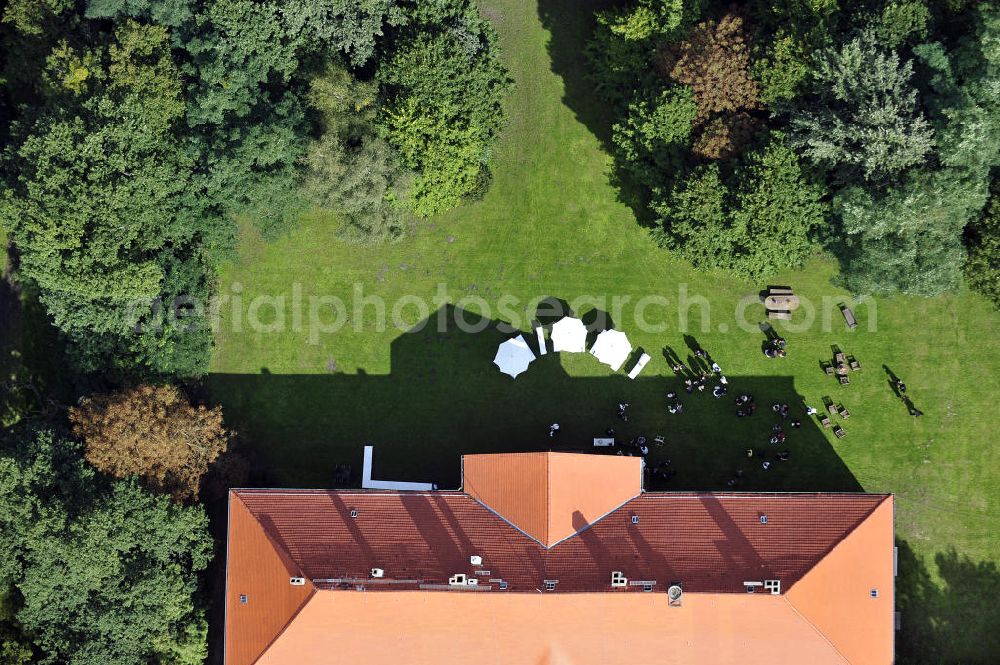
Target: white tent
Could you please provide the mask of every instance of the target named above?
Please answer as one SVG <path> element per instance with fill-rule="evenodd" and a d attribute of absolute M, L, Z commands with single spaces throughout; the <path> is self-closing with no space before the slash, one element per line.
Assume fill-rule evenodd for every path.
<path fill-rule="evenodd" d="M 613 371 L 617 371 L 624 363 L 632 352 L 632 347 L 625 333 L 617 330 L 604 330 L 598 336 L 590 351 L 599 361 L 610 366 Z"/>
<path fill-rule="evenodd" d="M 500 344 L 493 363 L 504 373 L 515 377 L 526 370 L 531 362 L 535 359 L 535 355 L 528 345 L 523 336 L 519 335 Z"/>
<path fill-rule="evenodd" d="M 573 317 L 563 317 L 552 326 L 550 337 L 553 343 L 553 351 L 558 352 L 585 352 L 587 329 L 581 320 Z"/>

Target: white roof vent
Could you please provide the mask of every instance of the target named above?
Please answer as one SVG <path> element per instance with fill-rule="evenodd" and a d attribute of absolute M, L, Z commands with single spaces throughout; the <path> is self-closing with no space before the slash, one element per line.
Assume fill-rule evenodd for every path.
<path fill-rule="evenodd" d="M 627 578 L 622 571 L 613 571 L 611 575 L 611 586 L 614 588 L 621 588 L 627 586 Z"/>
<path fill-rule="evenodd" d="M 384 570 L 380 568 L 372 568 L 370 572 L 372 578 L 380 578 L 384 577 Z"/>
<path fill-rule="evenodd" d="M 765 580 L 763 586 L 765 591 L 769 592 L 773 595 L 779 595 L 781 592 L 781 584 L 780 580 L 773 580 Z"/>
<path fill-rule="evenodd" d="M 305 578 L 299 577 L 290 577 L 290 585 L 295 586 L 305 586 Z"/>
<path fill-rule="evenodd" d="M 466 583 L 467 586 L 477 586 L 479 582 L 478 578 L 474 578 L 470 577 L 471 578 L 467 578 Z"/>
<path fill-rule="evenodd" d="M 467 576 L 463 573 L 458 573 L 449 578 L 449 585 L 456 586 L 465 586 L 467 582 Z"/>
<path fill-rule="evenodd" d="M 470 564 L 476 566 L 482 565 L 483 560 L 481 556 L 477 555 L 471 555 L 470 558 Z"/>
<path fill-rule="evenodd" d="M 680 606 L 681 604 L 683 593 L 681 586 L 675 584 L 668 587 L 667 593 L 668 599 L 668 604 L 671 606 Z"/>

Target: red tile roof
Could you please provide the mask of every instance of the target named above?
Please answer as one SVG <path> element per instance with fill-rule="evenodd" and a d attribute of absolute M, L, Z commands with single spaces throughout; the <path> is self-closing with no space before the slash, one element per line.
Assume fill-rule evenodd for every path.
<path fill-rule="evenodd" d="M 679 580 L 689 592 L 742 592 L 744 580 L 781 579 L 786 588 L 799 579 L 885 499 L 883 495 L 644 493 L 574 537 L 547 549 L 462 492 L 411 493 L 407 492 L 240 490 L 237 494 L 269 536 L 313 581 L 319 586 L 364 586 L 367 590 L 418 588 L 420 584 L 446 584 L 453 574 L 489 570 L 489 578 L 506 580 L 510 591 L 533 591 L 542 587 L 544 580 L 559 579 L 557 591 L 610 591 L 610 570 L 622 570 L 631 579 L 656 580 L 659 586 Z M 372 567 L 385 569 L 383 580 L 368 580 Z M 482 567 L 469 564 L 472 554 L 483 557 Z"/>
<path fill-rule="evenodd" d="M 281 632 L 316 590 L 309 580 L 302 587 L 288 584 L 291 577 L 303 576 L 301 570 L 288 556 L 284 549 L 267 539 L 258 515 L 251 515 L 236 493 L 231 493 L 229 505 L 226 612 L 227 626 L 239 626 L 239 630 L 226 630 L 226 660 L 231 663 L 251 663 Z"/>
<path fill-rule="evenodd" d="M 543 545 L 549 547 L 588 526 L 642 492 L 643 462 L 640 457 L 618 456 L 614 457 L 567 453 L 540 452 L 525 453 L 467 455 L 463 457 L 463 490 Z"/>
<path fill-rule="evenodd" d="M 320 633 L 336 623 L 338 636 L 375 635 L 374 617 L 342 612 L 356 601 L 329 604 L 324 598 L 341 590 L 385 591 L 393 599 L 378 612 L 419 613 L 432 604 L 443 617 L 459 606 L 431 599 L 457 572 L 479 581 L 477 588 L 443 594 L 450 598 L 470 595 L 486 608 L 496 608 L 494 640 L 525 608 L 482 599 L 531 593 L 534 599 L 566 595 L 591 605 L 596 597 L 626 595 L 641 604 L 650 602 L 641 584 L 612 589 L 611 571 L 621 571 L 632 582 L 654 581 L 653 591 L 663 592 L 670 584 L 682 584 L 685 595 L 746 597 L 744 581 L 780 580 L 783 604 L 768 611 L 790 626 L 801 623 L 835 650 L 831 661 L 813 658 L 812 662 L 889 663 L 881 655 L 891 651 L 892 500 L 886 495 L 845 494 L 644 493 L 548 549 L 463 491 L 411 492 L 294 490 L 234 490 L 230 496 L 231 512 L 227 604 L 227 665 L 252 665 L 262 653 L 270 654 L 259 663 L 307 665 L 299 645 L 290 648 L 283 634 L 310 635 L 322 653 Z M 310 579 L 317 591 L 311 596 L 282 596 L 281 588 L 294 573 Z M 853 621 L 873 622 L 872 612 L 886 620 L 854 641 L 850 636 Z M 748 644 L 754 640 L 739 623 L 723 622 L 728 639 Z M 840 575 L 854 576 L 850 600 L 832 593 Z M 671 630 L 681 633 L 712 622 L 691 622 L 680 614 Z M 539 628 L 538 640 L 571 639 L 554 623 L 549 633 Z M 238 607 L 238 594 L 259 577 L 249 606 Z M 875 601 L 857 591 L 872 586 L 883 588 L 885 602 Z M 799 663 L 811 652 L 812 639 L 802 632 Z M 745 606 L 724 601 L 728 612 L 755 611 L 763 605 Z M 274 604 L 252 603 L 252 598 L 273 593 Z M 876 643 L 877 658 L 854 657 Z M 273 658 L 278 653 L 298 654 L 299 661 Z M 538 595 L 548 581 L 556 581 L 554 591 Z M 384 578 L 372 579 L 371 568 L 384 569 Z M 479 566 L 469 562 L 472 555 L 483 558 Z M 720 600 L 697 605 L 714 608 Z"/>

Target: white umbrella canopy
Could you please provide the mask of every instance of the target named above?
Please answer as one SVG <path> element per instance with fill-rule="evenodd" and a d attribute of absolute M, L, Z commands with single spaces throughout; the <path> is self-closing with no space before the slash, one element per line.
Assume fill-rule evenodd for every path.
<path fill-rule="evenodd" d="M 590 351 L 599 361 L 610 366 L 613 371 L 617 371 L 628 358 L 632 351 L 632 346 L 624 332 L 616 330 L 604 330 L 598 336 Z"/>
<path fill-rule="evenodd" d="M 552 326 L 550 337 L 553 343 L 553 351 L 558 352 L 585 352 L 587 329 L 581 320 L 573 317 L 563 317 Z"/>
<path fill-rule="evenodd" d="M 494 362 L 502 372 L 510 376 L 515 377 L 526 370 L 531 362 L 535 359 L 535 355 L 528 345 L 523 336 L 519 335 L 500 344 L 495 357 Z"/>

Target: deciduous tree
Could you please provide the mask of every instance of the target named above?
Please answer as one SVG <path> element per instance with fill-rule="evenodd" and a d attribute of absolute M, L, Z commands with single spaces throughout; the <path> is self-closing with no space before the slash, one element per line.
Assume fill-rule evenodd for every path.
<path fill-rule="evenodd" d="M 210 408 L 192 405 L 178 387 L 141 385 L 122 392 L 88 397 L 68 412 L 74 433 L 84 441 L 86 446 L 86 459 L 98 469 L 118 478 L 137 475 L 153 490 L 171 494 L 178 501 L 197 499 L 202 478 L 216 459 L 226 451 L 231 434 L 224 427 L 221 407 Z"/>
<path fill-rule="evenodd" d="M 77 444 L 45 428 L 25 427 L 6 432 L 0 450 L 0 561 L 0 583 L 15 586 L 23 600 L 15 616 L 43 655 L 43 662 L 57 662 L 69 665 L 139 665 L 152 662 L 197 665 L 207 656 L 204 613 L 196 606 L 197 574 L 207 566 L 213 549 L 203 508 L 177 506 L 165 497 L 151 495 L 131 480 L 107 482 L 84 463 Z"/>
<path fill-rule="evenodd" d="M 705 268 L 720 268 L 734 274 L 753 279 L 801 264 L 811 251 L 810 233 L 824 222 L 826 208 L 822 201 L 826 191 L 803 173 L 796 154 L 784 144 L 781 134 L 774 134 L 764 146 L 748 153 L 730 183 L 725 182 L 717 165 L 699 167 L 691 176 L 680 181 L 666 197 L 653 203 L 663 225 L 662 240 L 698 266 Z"/>
<path fill-rule="evenodd" d="M 762 108 L 759 89 L 756 81 L 750 76 L 750 52 L 743 25 L 744 19 L 740 14 L 730 13 L 717 20 L 707 20 L 695 26 L 686 41 L 676 44 L 663 46 L 657 54 L 656 65 L 661 73 L 673 80 L 691 87 L 697 108 L 695 140 L 693 146 L 695 154 L 706 159 L 715 159 L 734 156 L 750 141 L 759 125 L 748 113 Z"/>
<path fill-rule="evenodd" d="M 467 18 L 463 34 L 450 30 L 438 32 L 419 32 L 401 43 L 392 58 L 379 68 L 378 77 L 389 97 L 382 126 L 383 136 L 398 149 L 404 165 L 417 171 L 412 191 L 412 209 L 417 215 L 428 216 L 456 206 L 462 199 L 475 191 L 488 168 L 490 152 L 505 118 L 502 101 L 510 83 L 504 68 L 491 48 L 491 31 L 482 21 Z"/>

